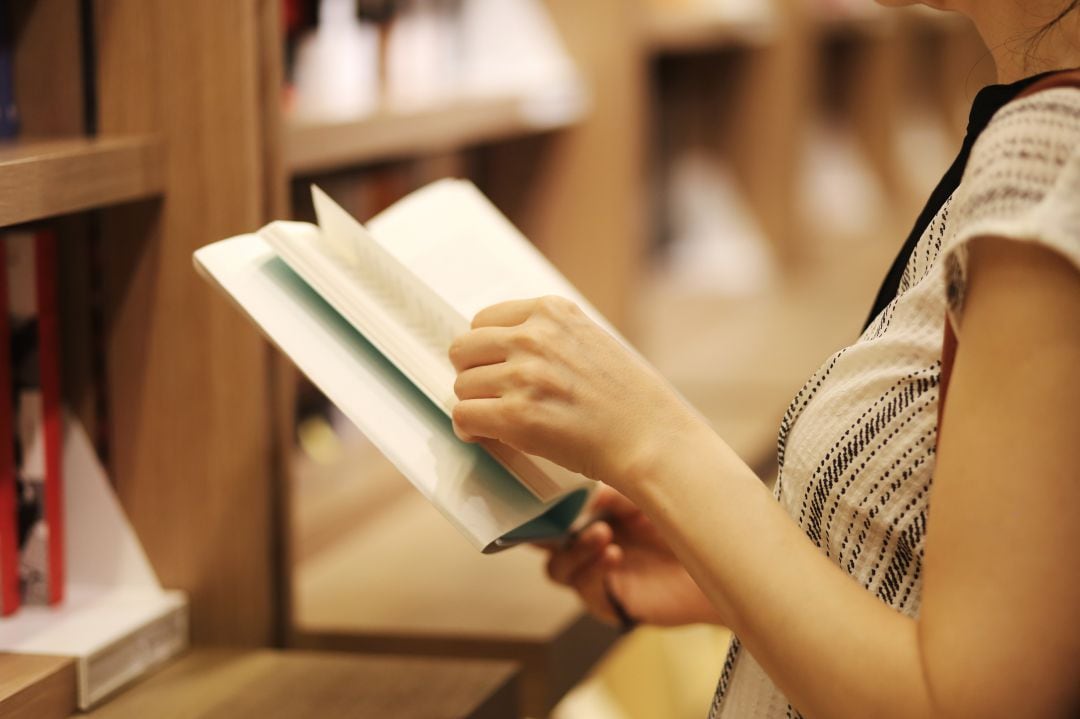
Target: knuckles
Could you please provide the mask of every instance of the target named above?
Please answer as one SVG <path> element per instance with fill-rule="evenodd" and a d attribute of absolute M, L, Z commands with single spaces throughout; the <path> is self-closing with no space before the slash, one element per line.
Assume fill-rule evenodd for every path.
<path fill-rule="evenodd" d="M 537 356 L 542 356 L 548 353 L 553 346 L 559 339 L 559 333 L 550 320 L 544 319 L 534 319 L 515 329 L 510 337 L 509 341 L 512 348 L 520 353 Z"/>
<path fill-rule="evenodd" d="M 518 431 L 527 434 L 539 428 L 535 408 L 528 398 L 518 395 L 511 395 L 502 399 L 503 410 L 503 420 Z"/>
<path fill-rule="evenodd" d="M 508 369 L 507 376 L 508 383 L 515 388 L 524 388 L 530 386 L 533 380 L 534 374 L 534 370 L 528 362 L 519 362 L 514 364 Z"/>
<path fill-rule="evenodd" d="M 542 348 L 541 338 L 534 327 L 523 325 L 513 332 L 510 339 L 512 346 L 519 351 L 531 354 L 537 354 Z"/>
<path fill-rule="evenodd" d="M 577 308 L 576 304 L 566 298 L 556 295 L 547 295 L 537 299 L 536 304 L 536 311 L 538 314 L 552 318 L 558 318 L 567 316 L 572 314 Z"/>

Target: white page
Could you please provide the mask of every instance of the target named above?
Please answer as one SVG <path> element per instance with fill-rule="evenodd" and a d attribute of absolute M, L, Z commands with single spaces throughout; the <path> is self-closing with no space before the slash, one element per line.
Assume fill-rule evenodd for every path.
<path fill-rule="evenodd" d="M 453 390 L 455 372 L 445 351 L 453 337 L 467 330 L 468 324 L 425 288 L 416 289 L 417 279 L 365 234 L 365 230 L 342 210 L 325 197 L 334 210 L 325 212 L 330 230 L 315 230 L 307 223 L 275 222 L 261 229 L 258 233 L 282 259 L 401 370 L 427 397 L 449 415 L 456 400 Z"/>
<path fill-rule="evenodd" d="M 595 321 L 625 345 L 629 346 L 606 320 L 470 181 L 445 179 L 430 184 L 412 193 L 369 221 L 366 225 L 372 236 L 407 267 L 460 315 L 471 320 L 481 309 L 499 302 L 550 295 L 558 295 L 574 301 Z"/>
<path fill-rule="evenodd" d="M 558 503 L 541 503 L 479 447 L 461 442 L 453 433 L 451 420 L 280 259 L 263 239 L 255 235 L 244 235 L 204 247 L 195 253 L 196 266 L 226 292 L 309 379 L 313 381 L 431 503 L 479 549 L 488 549 L 495 540 L 531 521 Z M 294 230 L 318 233 L 317 227 L 300 225 Z"/>

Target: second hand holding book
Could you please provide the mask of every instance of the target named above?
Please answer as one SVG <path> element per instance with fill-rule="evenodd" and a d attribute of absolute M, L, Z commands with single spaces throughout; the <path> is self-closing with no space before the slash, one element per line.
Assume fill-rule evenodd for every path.
<path fill-rule="evenodd" d="M 490 440 L 474 446 L 458 439 L 452 429 L 455 372 L 446 353 L 453 339 L 469 330 L 471 318 L 484 307 L 508 300 L 558 294 L 570 300 L 625 345 L 615 330 L 541 254 L 468 180 L 439 180 L 405 197 L 363 226 L 316 187 L 311 187 L 318 223 L 274 222 L 253 234 L 239 236 L 203 247 L 194 254 L 196 269 L 225 292 L 296 365 L 477 548 L 488 553 L 522 542 L 551 539 L 567 534 L 584 505 L 592 482 L 551 462 Z"/>

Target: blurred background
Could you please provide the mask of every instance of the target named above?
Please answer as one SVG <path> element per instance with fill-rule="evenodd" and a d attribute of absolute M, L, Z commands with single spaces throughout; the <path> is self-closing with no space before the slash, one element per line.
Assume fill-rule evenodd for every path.
<path fill-rule="evenodd" d="M 450 658 L 450 670 L 465 672 L 458 658 L 511 659 L 519 665 L 520 715 L 561 719 L 704 717 L 730 638 L 722 628 L 639 629 L 625 635 L 590 618 L 572 593 L 546 580 L 544 553 L 529 547 L 483 557 L 190 265 L 194 249 L 278 219 L 313 219 L 309 186 L 319 185 L 362 222 L 429 181 L 448 176 L 470 178 L 705 416 L 766 483 L 775 479 L 777 428 L 789 401 L 825 358 L 857 337 L 879 283 L 931 189 L 958 150 L 971 98 L 992 79 L 992 61 L 963 18 L 919 8 L 885 9 L 865 0 L 0 0 L 0 227 L 55 237 L 63 403 L 88 431 L 114 491 L 162 584 L 188 593 L 193 663 L 206 646 L 265 649 Z M 275 657 L 307 667 L 295 686 L 317 688 L 325 672 L 313 653 L 280 651 Z M 425 685 L 433 704 L 467 686 Z"/>
<path fill-rule="evenodd" d="M 409 191 L 439 176 L 469 176 L 644 353 L 768 482 L 776 474 L 776 432 L 786 405 L 822 360 L 857 337 L 879 283 L 930 191 L 958 150 L 971 97 L 992 78 L 992 62 L 965 19 L 920 8 L 884 9 L 867 0 L 448 0 L 285 0 L 285 152 L 294 214 L 311 217 L 308 185 L 315 181 L 361 220 L 370 217 Z M 477 556 L 313 388 L 297 381 L 292 505 L 292 608 L 294 640 L 311 647 L 370 647 L 376 635 L 399 647 L 422 641 L 467 644 L 506 639 L 545 643 L 582 618 L 573 595 L 545 583 L 542 553 L 523 549 L 494 557 Z M 526 680 L 529 711 L 538 715 L 575 685 L 553 712 L 559 717 L 702 717 L 718 676 L 729 635 L 718 628 L 692 627 L 674 630 L 639 630 L 617 643 L 582 682 L 609 635 L 572 642 L 544 680 Z"/>

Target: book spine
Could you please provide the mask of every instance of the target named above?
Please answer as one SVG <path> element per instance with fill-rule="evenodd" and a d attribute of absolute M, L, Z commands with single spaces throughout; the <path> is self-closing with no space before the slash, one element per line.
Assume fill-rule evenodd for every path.
<path fill-rule="evenodd" d="M 59 317 L 56 282 L 57 272 L 57 238 L 52 230 L 42 230 L 35 235 L 36 294 L 38 313 L 39 367 L 42 404 L 42 428 L 44 443 L 45 496 L 45 518 L 49 531 L 48 554 L 48 600 L 51 605 L 63 600 L 65 583 L 62 457 L 62 417 L 61 413 Z"/>
<path fill-rule="evenodd" d="M 20 126 L 20 119 L 15 99 L 14 78 L 14 44 L 12 34 L 11 9 L 7 0 L 0 0 L 0 138 L 14 138 L 19 134 Z"/>
<path fill-rule="evenodd" d="M 14 436 L 11 359 L 11 342 L 8 317 L 8 291 L 6 253 L 0 244 L 0 615 L 6 616 L 11 614 L 20 606 L 18 540 L 17 535 Z M 5 240 L 0 235 L 0 243 Z"/>

